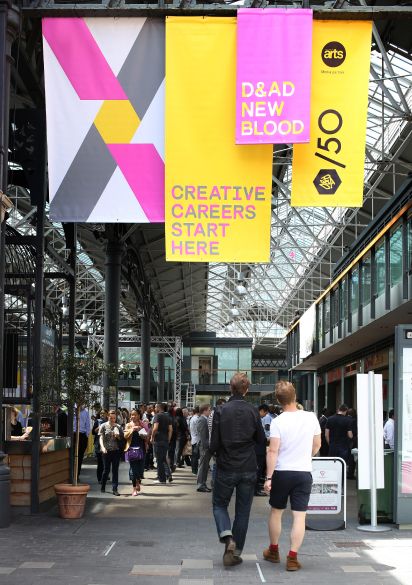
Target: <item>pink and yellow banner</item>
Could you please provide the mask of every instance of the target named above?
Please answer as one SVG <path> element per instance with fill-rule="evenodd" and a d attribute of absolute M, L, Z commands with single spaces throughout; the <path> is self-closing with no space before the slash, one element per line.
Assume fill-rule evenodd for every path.
<path fill-rule="evenodd" d="M 167 261 L 214 262 L 268 262 L 270 257 L 271 183 L 273 148 L 269 145 L 238 146 L 234 143 L 235 125 L 236 24 L 235 18 L 195 17 L 168 17 L 166 23 L 166 189 L 166 257 Z"/>
<path fill-rule="evenodd" d="M 364 171 L 370 54 L 372 23 L 368 21 L 328 21 L 314 20 L 313 27 L 312 90 L 311 103 L 311 126 L 310 143 L 295 145 L 293 151 L 291 205 L 311 207 L 361 207 L 363 202 Z"/>
<path fill-rule="evenodd" d="M 310 100 L 312 41 L 312 9 L 258 9 L 239 9 L 237 16 L 237 71 L 236 94 L 236 144 L 265 144 L 304 143 L 309 141 L 310 121 Z"/>

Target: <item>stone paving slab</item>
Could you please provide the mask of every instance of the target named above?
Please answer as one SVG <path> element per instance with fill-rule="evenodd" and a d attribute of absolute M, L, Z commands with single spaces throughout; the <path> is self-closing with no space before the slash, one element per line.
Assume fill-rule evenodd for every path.
<path fill-rule="evenodd" d="M 53 562 L 39 562 L 27 561 L 22 563 L 19 567 L 21 569 L 50 569 L 56 564 Z"/>
<path fill-rule="evenodd" d="M 17 568 L 7 567 L 0 567 L 0 575 L 9 575 L 15 571 L 16 569 Z"/>
<path fill-rule="evenodd" d="M 213 562 L 212 560 L 190 559 L 183 559 L 182 562 L 182 569 L 213 569 Z"/>
<path fill-rule="evenodd" d="M 175 576 L 180 576 L 182 567 L 181 566 L 167 565 L 134 565 L 131 571 L 130 570 L 130 575 L 162 576 L 170 577 Z"/>
<path fill-rule="evenodd" d="M 342 570 L 347 573 L 375 573 L 375 569 L 372 566 L 368 565 L 343 565 L 345 566 L 341 566 Z"/>

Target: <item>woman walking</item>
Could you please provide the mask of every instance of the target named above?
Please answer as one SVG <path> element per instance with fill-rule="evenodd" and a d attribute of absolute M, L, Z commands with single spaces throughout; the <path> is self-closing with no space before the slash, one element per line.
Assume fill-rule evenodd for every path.
<path fill-rule="evenodd" d="M 125 454 L 130 466 L 129 472 L 129 476 L 132 482 L 133 487 L 132 496 L 137 496 L 141 489 L 141 481 L 144 476 L 144 465 L 148 432 L 148 427 L 145 421 L 141 420 L 140 412 L 134 408 L 130 414 L 130 422 L 125 425 L 124 436 L 126 440 Z"/>

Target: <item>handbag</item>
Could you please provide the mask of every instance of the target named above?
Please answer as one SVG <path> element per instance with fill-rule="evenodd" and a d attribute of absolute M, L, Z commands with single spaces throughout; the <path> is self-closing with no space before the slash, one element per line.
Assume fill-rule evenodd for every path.
<path fill-rule="evenodd" d="M 129 447 L 125 454 L 125 461 L 127 462 L 138 461 L 143 459 L 144 457 L 143 449 L 140 447 Z"/>

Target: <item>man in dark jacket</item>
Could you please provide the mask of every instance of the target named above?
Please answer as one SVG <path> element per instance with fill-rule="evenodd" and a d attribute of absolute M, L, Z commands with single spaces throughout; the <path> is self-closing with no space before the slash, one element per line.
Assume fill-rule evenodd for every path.
<path fill-rule="evenodd" d="M 241 556 L 247 533 L 250 511 L 253 499 L 257 472 L 257 464 L 255 448 L 256 444 L 266 444 L 266 439 L 258 412 L 252 405 L 243 399 L 249 388 L 249 381 L 245 373 L 236 373 L 230 381 L 231 397 L 227 403 L 216 409 L 213 419 L 210 447 L 211 453 L 216 453 L 217 466 L 213 492 L 213 512 L 220 541 L 225 544 L 225 551 L 223 557 L 223 565 L 228 566 L 236 565 L 242 562 Z M 228 511 L 231 497 L 236 487 L 236 505 L 235 518 L 232 526 Z"/>

